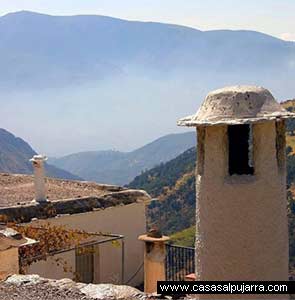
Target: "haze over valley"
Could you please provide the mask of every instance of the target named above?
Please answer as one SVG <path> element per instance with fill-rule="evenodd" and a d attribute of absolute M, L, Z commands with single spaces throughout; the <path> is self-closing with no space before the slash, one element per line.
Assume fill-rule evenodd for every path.
<path fill-rule="evenodd" d="M 270 89 L 279 101 L 294 97 L 295 91 L 294 81 L 295 69 L 295 43 L 285 41 L 254 31 L 232 31 L 228 30 L 202 31 L 182 26 L 147 22 L 134 22 L 101 16 L 87 16 L 57 17 L 22 11 L 0 17 L 0 61 L 3 71 L 0 75 L 1 126 L 23 138 L 31 144 L 37 152 L 55 156 L 59 156 L 82 151 L 94 151 L 112 149 L 123 151 L 131 151 L 144 145 L 148 142 L 170 133 L 181 132 L 185 129 L 176 128 L 176 120 L 197 110 L 199 105 L 208 91 L 222 86 L 236 84 L 251 84 L 262 85 Z"/>

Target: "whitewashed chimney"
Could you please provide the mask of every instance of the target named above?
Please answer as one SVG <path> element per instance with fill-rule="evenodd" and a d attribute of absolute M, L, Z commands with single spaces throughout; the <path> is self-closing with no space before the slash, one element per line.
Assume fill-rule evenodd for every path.
<path fill-rule="evenodd" d="M 197 135 L 196 206 L 196 280 L 206 281 L 288 281 L 288 238 L 287 215 L 285 154 L 285 119 L 294 118 L 295 115 L 282 108 L 269 91 L 261 87 L 247 86 L 235 86 L 221 89 L 209 93 L 198 112 L 194 115 L 179 120 L 178 125 L 197 127 Z M 269 298 L 265 295 L 198 295 L 198 299 L 251 299 Z M 288 295 L 272 295 L 271 299 L 288 299 Z"/>
<path fill-rule="evenodd" d="M 34 156 L 30 161 L 32 162 L 34 171 L 35 194 L 35 201 L 39 203 L 46 202 L 47 200 L 46 195 L 45 178 L 44 163 L 47 159 L 47 157 L 42 155 L 34 155 Z"/>

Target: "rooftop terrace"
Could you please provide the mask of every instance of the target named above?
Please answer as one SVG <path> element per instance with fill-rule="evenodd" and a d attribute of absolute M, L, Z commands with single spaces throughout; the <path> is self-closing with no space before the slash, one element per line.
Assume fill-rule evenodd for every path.
<path fill-rule="evenodd" d="M 118 192 L 124 190 L 124 188 L 118 186 L 98 184 L 93 182 L 79 181 L 74 181 L 46 178 L 47 194 L 47 198 L 50 200 L 56 200 L 74 198 L 87 197 L 91 196 L 95 197 L 99 197 L 112 192 Z M 34 199 L 34 180 L 33 176 L 27 175 L 12 174 L 0 173 L 0 207 L 13 206 L 13 205 L 29 203 Z"/>
<path fill-rule="evenodd" d="M 46 178 L 47 198 L 50 202 L 46 202 L 41 204 L 32 201 L 34 198 L 34 176 L 24 175 L 0 174 L 0 217 L 5 217 L 2 221 L 8 221 L 27 222 L 34 218 L 46 218 L 53 217 L 64 214 L 72 214 L 85 212 L 120 205 L 125 205 L 137 202 L 150 200 L 149 196 L 146 192 L 139 190 L 132 190 L 117 186 L 93 183 L 93 182 L 63 180 Z"/>

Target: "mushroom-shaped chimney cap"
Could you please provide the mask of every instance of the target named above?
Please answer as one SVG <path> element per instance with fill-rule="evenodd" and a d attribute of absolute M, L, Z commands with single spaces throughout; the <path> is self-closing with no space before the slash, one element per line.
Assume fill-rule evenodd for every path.
<path fill-rule="evenodd" d="M 31 162 L 42 162 L 47 161 L 48 157 L 47 159 L 47 156 L 43 155 L 34 155 L 33 158 L 30 159 Z"/>
<path fill-rule="evenodd" d="M 295 113 L 291 113 L 282 108 L 269 91 L 263 87 L 251 86 L 233 86 L 231 87 L 227 87 L 210 92 L 201 106 L 195 115 L 189 116 L 179 120 L 177 125 L 184 126 L 194 126 L 226 124 L 243 124 L 268 121 L 277 119 L 295 118 Z"/>

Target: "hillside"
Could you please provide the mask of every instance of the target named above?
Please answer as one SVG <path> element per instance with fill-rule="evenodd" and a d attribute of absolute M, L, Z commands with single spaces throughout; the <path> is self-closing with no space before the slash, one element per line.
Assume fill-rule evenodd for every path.
<path fill-rule="evenodd" d="M 203 31 L 183 26 L 148 22 L 129 21 L 103 16 L 52 16 L 25 11 L 0 16 L 0 66 L 6 72 L 0 72 L 0 98 L 1 106 L 0 115 L 2 127 L 8 128 L 22 136 L 29 133 L 30 139 L 39 150 L 56 156 L 93 149 L 102 150 L 113 148 L 127 151 L 159 136 L 176 131 L 176 119 L 195 112 L 206 95 L 210 90 L 231 84 L 258 84 L 271 90 L 278 99 L 285 99 L 294 93 L 295 59 L 295 43 L 285 41 L 259 32 L 242 30 L 225 30 Z M 46 132 L 46 143 L 40 137 L 40 132 Z M 6 116 L 18 115 L 12 123 Z M 276 74 L 275 78 L 264 74 Z M 62 143 L 59 132 L 63 132 Z"/>
<path fill-rule="evenodd" d="M 170 240 L 169 242 L 175 245 L 178 245 L 186 247 L 194 247 L 195 243 L 196 231 L 196 229 L 194 225 L 192 226 L 174 234 L 170 235 Z"/>
<path fill-rule="evenodd" d="M 138 175 L 143 171 L 151 168 L 159 164 L 164 163 L 174 158 L 187 149 L 196 144 L 195 132 L 188 132 L 186 133 L 166 135 L 138 149 L 131 152 L 108 151 L 84 152 L 70 155 L 56 159 L 51 159 L 50 162 L 56 166 L 75 174 L 87 180 L 95 181 L 99 183 L 106 183 L 122 185 L 129 183 L 134 177 Z"/>
<path fill-rule="evenodd" d="M 295 120 L 293 119 L 291 119 L 287 121 L 288 133 L 286 138 L 287 140 L 287 144 L 293 149 L 291 153 L 295 154 L 295 131 Z M 295 99 L 293 100 L 289 100 L 282 102 L 282 106 L 286 109 L 291 112 L 294 112 L 295 110 Z"/>
<path fill-rule="evenodd" d="M 155 200 L 149 205 L 147 214 L 149 227 L 156 223 L 165 234 L 170 234 L 187 228 L 195 224 L 195 181 L 194 172 L 196 157 L 196 149 L 193 147 L 169 162 L 158 166 L 136 177 L 128 186 L 131 188 L 140 188 L 146 190 Z"/>
<path fill-rule="evenodd" d="M 28 174 L 32 174 L 32 163 L 28 160 L 31 158 L 37 153 L 32 149 L 30 145 L 20 138 L 15 136 L 9 132 L 4 129 L 0 129 L 0 173 L 7 173 Z M 48 176 L 56 178 L 69 179 L 82 179 L 66 171 L 46 163 L 46 171 Z"/>

